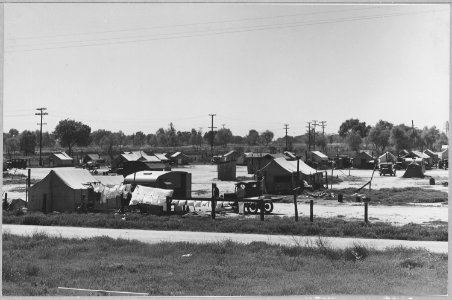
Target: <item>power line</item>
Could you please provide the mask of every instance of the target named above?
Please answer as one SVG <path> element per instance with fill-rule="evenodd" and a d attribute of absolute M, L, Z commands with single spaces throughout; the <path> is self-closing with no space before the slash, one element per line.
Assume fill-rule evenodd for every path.
<path fill-rule="evenodd" d="M 48 109 L 41 107 L 43 108 L 37 108 L 36 110 L 40 111 L 39 113 L 35 113 L 35 115 L 39 115 L 40 117 L 40 123 L 36 124 L 39 125 L 40 125 L 40 145 L 39 164 L 41 167 L 43 166 L 42 161 L 42 125 L 46 125 L 46 123 L 43 124 L 43 117 L 44 115 L 48 115 L 48 113 L 43 111 L 47 110 Z"/>
<path fill-rule="evenodd" d="M 337 23 L 354 21 L 367 20 L 400 16 L 418 14 L 430 12 L 437 12 L 442 10 L 436 11 L 426 11 L 422 12 L 400 13 L 386 14 L 379 15 L 350 18 L 327 20 L 320 20 L 313 22 L 305 22 L 285 23 L 277 24 L 277 26 L 269 25 L 249 27 L 244 29 L 236 28 L 232 28 L 228 30 L 208 33 L 192 34 L 194 32 L 186 32 L 181 35 L 170 36 L 168 37 L 150 38 L 135 40 L 127 40 L 105 43 L 99 43 L 79 45 L 72 45 L 57 47 L 34 48 L 26 49 L 16 49 L 5 51 L 5 53 L 18 52 L 26 52 L 44 50 L 49 50 L 71 48 L 76 48 L 122 44 L 145 42 L 149 41 L 162 40 L 186 38 L 210 36 L 256 31 L 280 29 L 317 25 Z M 74 42 L 79 43 L 84 41 L 68 41 L 74 43 Z M 105 40 L 112 40 L 111 38 Z"/>
<path fill-rule="evenodd" d="M 194 26 L 201 25 L 222 24 L 227 23 L 248 21 L 273 19 L 291 17 L 323 14 L 355 11 L 375 9 L 380 9 L 385 7 L 362 7 L 360 8 L 350 9 L 334 10 L 315 12 L 310 12 L 304 13 L 283 15 L 264 17 L 245 18 L 233 20 L 209 21 L 205 22 L 189 23 L 179 24 L 165 25 L 146 27 L 112 30 L 85 32 L 62 34 L 47 35 L 31 36 L 8 38 L 5 40 L 28 40 L 61 37 L 75 36 L 92 35 L 108 33 L 128 32 L 135 31 L 141 31 L 159 29 L 181 27 Z"/>

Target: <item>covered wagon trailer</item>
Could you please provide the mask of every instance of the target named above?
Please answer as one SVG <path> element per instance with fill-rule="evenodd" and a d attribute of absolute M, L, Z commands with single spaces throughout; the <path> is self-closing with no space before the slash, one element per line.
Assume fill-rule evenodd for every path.
<path fill-rule="evenodd" d="M 173 196 L 174 199 L 187 199 L 191 198 L 191 173 L 180 171 L 141 171 L 129 175 L 124 178 L 124 184 L 131 184 L 157 188 L 164 189 L 170 189 L 174 191 Z"/>

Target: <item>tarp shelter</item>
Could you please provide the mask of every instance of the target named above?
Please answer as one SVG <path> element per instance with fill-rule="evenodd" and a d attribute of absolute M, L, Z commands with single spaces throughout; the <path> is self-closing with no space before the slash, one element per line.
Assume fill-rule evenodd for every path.
<path fill-rule="evenodd" d="M 190 160 L 190 159 L 188 156 L 181 152 L 177 152 L 173 154 L 170 157 L 171 162 L 176 165 L 185 165 L 189 164 Z"/>
<path fill-rule="evenodd" d="M 326 162 L 328 161 L 328 157 L 326 155 L 319 151 L 311 151 L 311 160 L 318 163 L 322 162 Z"/>
<path fill-rule="evenodd" d="M 141 171 L 129 175 L 124 178 L 124 183 L 127 184 L 141 185 L 149 187 L 159 188 L 164 189 L 170 189 L 174 191 L 173 197 L 176 199 L 184 199 L 191 198 L 191 173 L 180 171 Z"/>
<path fill-rule="evenodd" d="M 399 157 L 403 157 L 407 155 L 408 153 L 409 155 L 409 151 L 405 149 L 401 149 L 403 150 L 399 151 L 398 155 Z"/>
<path fill-rule="evenodd" d="M 293 152 L 287 151 L 285 151 L 283 152 L 286 157 L 287 160 L 296 160 L 297 158 L 297 157 Z"/>
<path fill-rule="evenodd" d="M 423 152 L 423 153 L 427 155 L 431 158 L 433 164 L 436 164 L 438 162 L 439 158 L 438 153 L 428 149 Z"/>
<path fill-rule="evenodd" d="M 154 156 L 158 158 L 161 162 L 165 163 L 169 163 L 170 159 L 168 158 L 166 153 L 154 153 Z"/>
<path fill-rule="evenodd" d="M 423 169 L 418 163 L 413 162 L 407 166 L 407 168 L 403 176 L 405 178 L 424 178 L 424 174 Z"/>
<path fill-rule="evenodd" d="M 433 162 L 432 158 L 428 155 L 419 151 L 411 150 L 408 154 L 403 157 L 406 158 L 413 158 L 417 159 L 419 158 L 423 160 L 426 163 L 431 166 L 433 163 Z"/>
<path fill-rule="evenodd" d="M 64 167 L 73 166 L 74 162 L 73 158 L 72 158 L 67 154 L 64 152 L 57 152 L 59 153 L 54 153 L 50 154 L 48 158 L 50 167 Z"/>
<path fill-rule="evenodd" d="M 379 163 L 383 163 L 390 162 L 395 163 L 397 161 L 397 157 L 391 153 L 389 152 L 385 152 L 385 153 L 379 156 L 378 161 Z"/>
<path fill-rule="evenodd" d="M 446 149 L 438 153 L 438 158 L 442 160 L 448 160 L 448 149 Z"/>
<path fill-rule="evenodd" d="M 353 166 L 354 168 L 367 169 L 373 169 L 374 167 L 374 162 L 373 164 L 374 157 L 372 156 L 372 152 L 368 150 L 360 150 L 354 158 L 353 161 Z"/>
<path fill-rule="evenodd" d="M 122 153 L 113 160 L 111 164 L 113 169 L 122 168 L 124 163 L 126 162 L 135 161 L 141 161 L 157 163 L 162 161 L 157 157 L 153 155 L 149 155 L 142 151 L 135 151 L 133 152 L 124 152 Z"/>
<path fill-rule="evenodd" d="M 283 158 L 276 158 L 270 162 L 256 173 L 260 176 L 263 176 L 265 189 L 267 193 L 291 193 L 292 189 L 296 186 L 297 170 L 297 161 L 288 161 Z M 314 187 L 318 187 L 322 184 L 323 176 L 323 172 L 318 172 L 309 166 L 301 160 L 299 160 L 299 164 L 300 180 L 303 180 Z"/>
<path fill-rule="evenodd" d="M 29 188 L 29 198 L 28 209 L 31 211 L 37 211 L 48 212 L 57 211 L 61 212 L 70 211 L 74 211 L 82 202 L 83 196 L 85 196 L 85 201 L 88 201 L 88 191 L 89 183 L 93 183 L 100 182 L 95 178 L 94 178 L 88 170 L 82 169 L 55 169 L 50 171 L 50 173 L 40 181 Z"/>
<path fill-rule="evenodd" d="M 101 164 L 105 163 L 105 159 L 104 159 L 98 154 L 86 154 L 83 158 L 82 163 L 86 164 L 86 163 L 90 162 L 94 162 L 100 164 Z"/>
<path fill-rule="evenodd" d="M 122 168 L 117 169 L 117 173 L 122 175 L 125 177 L 130 174 L 132 174 L 141 171 L 168 171 L 172 169 L 167 165 L 161 162 L 157 162 L 137 161 L 126 161 L 122 163 Z"/>

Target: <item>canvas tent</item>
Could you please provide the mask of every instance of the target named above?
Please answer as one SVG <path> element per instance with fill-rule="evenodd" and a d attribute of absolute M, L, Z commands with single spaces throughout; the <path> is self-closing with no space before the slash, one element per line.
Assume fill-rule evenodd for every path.
<path fill-rule="evenodd" d="M 268 164 L 257 172 L 258 176 L 263 176 L 265 189 L 267 193 L 290 193 L 296 184 L 297 161 L 288 161 L 283 158 L 276 158 L 268 163 Z M 299 160 L 299 165 L 300 179 L 305 181 L 316 188 L 322 184 L 323 172 L 318 172 L 309 166 L 301 160 Z"/>
<path fill-rule="evenodd" d="M 424 178 L 424 174 L 423 169 L 418 163 L 413 162 L 407 166 L 407 168 L 403 176 L 405 178 Z"/>
<path fill-rule="evenodd" d="M 385 163 L 390 162 L 395 163 L 397 161 L 397 157 L 391 153 L 389 152 L 385 152 L 385 153 L 379 156 L 378 161 L 380 163 Z"/>
<path fill-rule="evenodd" d="M 85 200 L 88 200 L 88 191 L 89 183 L 93 183 L 100 182 L 95 178 L 94 178 L 88 170 L 82 169 L 55 169 L 50 171 L 50 173 L 40 181 L 30 187 L 29 194 L 29 200 L 28 209 L 31 211 L 37 211 L 48 212 L 57 211 L 61 212 L 70 211 L 75 211 L 76 207 L 82 203 L 83 196 L 85 196 Z"/>

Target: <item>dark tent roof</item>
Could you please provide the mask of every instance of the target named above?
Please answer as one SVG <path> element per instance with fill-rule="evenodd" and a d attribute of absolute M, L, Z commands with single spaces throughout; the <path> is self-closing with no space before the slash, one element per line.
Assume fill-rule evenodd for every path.
<path fill-rule="evenodd" d="M 424 178 L 424 175 L 422 171 L 422 167 L 418 164 L 416 163 L 412 163 L 408 165 L 406 170 L 403 176 L 405 178 Z"/>

